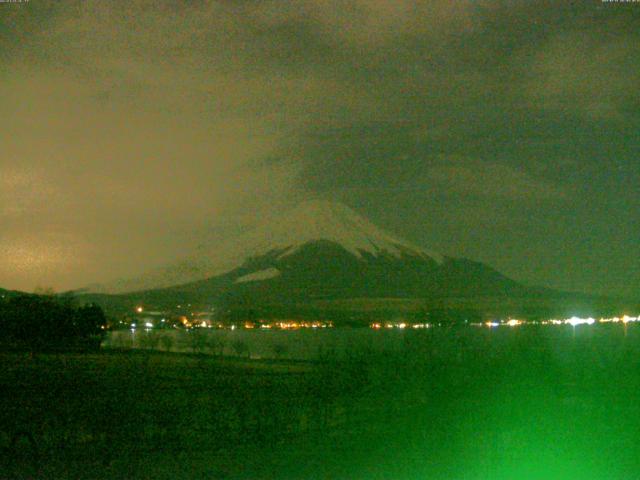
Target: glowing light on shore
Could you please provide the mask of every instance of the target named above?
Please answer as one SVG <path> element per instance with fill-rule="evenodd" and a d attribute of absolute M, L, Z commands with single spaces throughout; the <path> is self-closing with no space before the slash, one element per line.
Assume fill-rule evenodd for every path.
<path fill-rule="evenodd" d="M 622 320 L 618 317 L 615 317 L 611 318 L 601 318 L 599 321 L 599 323 L 617 323 L 621 321 Z"/>
<path fill-rule="evenodd" d="M 595 323 L 595 319 L 591 318 L 587 318 L 585 319 L 574 316 L 564 321 L 565 324 L 568 324 L 574 327 L 579 325 L 588 324 L 586 325 L 591 325 Z"/>
<path fill-rule="evenodd" d="M 197 314 L 196 318 L 190 319 L 186 316 L 182 315 L 176 318 L 149 318 L 155 316 L 167 315 L 167 312 L 153 311 L 151 306 L 147 305 L 148 311 L 142 306 L 137 306 L 132 309 L 139 314 L 146 312 L 146 314 L 138 316 L 128 316 L 119 321 L 121 328 L 129 328 L 134 332 L 136 328 L 154 329 L 156 323 L 160 326 L 171 323 L 173 328 L 215 328 L 235 330 L 240 329 L 267 329 L 282 330 L 330 328 L 334 326 L 332 321 L 326 320 L 268 320 L 264 319 L 252 320 L 244 320 L 235 324 L 213 322 L 207 318 L 198 318 L 203 314 Z M 569 318 L 551 319 L 519 319 L 506 316 L 494 318 L 491 320 L 463 323 L 469 326 L 494 328 L 507 326 L 514 327 L 525 325 L 570 325 L 574 327 L 582 325 L 588 325 L 614 323 L 622 323 L 626 327 L 628 323 L 640 322 L 640 315 L 632 316 L 628 314 L 619 316 L 594 318 L 574 316 Z M 368 324 L 369 328 L 376 330 L 389 330 L 422 329 L 435 327 L 448 326 L 450 323 L 416 323 L 399 318 L 394 321 L 386 321 L 378 320 Z"/>
<path fill-rule="evenodd" d="M 406 329 L 410 328 L 415 329 L 421 329 L 430 328 L 432 325 L 428 323 L 409 323 L 405 322 L 395 323 L 387 322 L 383 324 L 379 322 L 374 322 L 369 325 L 369 328 L 376 330 L 379 330 L 383 328 L 390 329 Z"/>

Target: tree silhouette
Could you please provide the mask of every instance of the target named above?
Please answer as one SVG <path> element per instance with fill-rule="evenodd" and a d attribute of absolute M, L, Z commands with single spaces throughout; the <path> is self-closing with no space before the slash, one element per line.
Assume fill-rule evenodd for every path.
<path fill-rule="evenodd" d="M 26 294 L 13 297 L 0 304 L 0 342 L 34 351 L 54 348 L 54 349 L 74 347 L 91 348 L 98 348 L 103 337 L 106 326 L 106 318 L 101 308 L 96 305 L 87 305 L 76 308 L 73 301 L 69 296 L 59 297 L 50 294 L 44 295 L 30 295 Z"/>

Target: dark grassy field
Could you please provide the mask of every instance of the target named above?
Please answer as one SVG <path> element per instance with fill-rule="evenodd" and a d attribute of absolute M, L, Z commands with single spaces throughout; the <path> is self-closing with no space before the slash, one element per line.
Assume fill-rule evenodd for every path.
<path fill-rule="evenodd" d="M 43 355 L 2 354 L 0 376 L 1 478 L 74 478 L 353 479 L 640 479 L 640 338 L 633 328 L 624 336 L 621 326 L 584 327 L 522 327 L 518 329 L 465 329 L 431 332 L 407 332 L 404 351 L 399 354 L 373 354 L 363 349 L 344 362 L 263 362 L 176 354 L 139 352 Z M 30 433 L 33 443 L 23 434 L 12 448 L 11 439 L 18 432 Z"/>

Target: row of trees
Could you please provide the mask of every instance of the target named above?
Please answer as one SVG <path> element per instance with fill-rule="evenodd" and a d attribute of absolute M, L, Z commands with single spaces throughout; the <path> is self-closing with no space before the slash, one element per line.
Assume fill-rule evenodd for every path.
<path fill-rule="evenodd" d="M 107 322 L 104 313 L 100 307 L 94 304 L 77 306 L 72 297 L 67 296 L 61 297 L 53 295 L 30 295 L 24 294 L 0 301 L 0 344 L 14 348 L 25 348 L 32 351 L 67 348 L 98 348 L 103 338 Z"/>

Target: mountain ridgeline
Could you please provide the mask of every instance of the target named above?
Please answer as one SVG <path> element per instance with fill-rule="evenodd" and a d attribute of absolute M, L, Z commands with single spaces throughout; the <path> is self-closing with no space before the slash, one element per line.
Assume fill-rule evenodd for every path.
<path fill-rule="evenodd" d="M 448 296 L 509 295 L 524 295 L 527 289 L 490 268 L 478 263 L 463 259 L 445 258 L 441 263 L 405 248 L 399 256 L 382 251 L 376 255 L 362 250 L 359 257 L 339 244 L 328 240 L 318 240 L 305 243 L 291 252 L 276 250 L 249 259 L 241 266 L 222 276 L 186 284 L 177 289 L 194 298 L 216 291 L 222 297 L 231 302 L 276 302 L 365 298 L 428 298 Z"/>
<path fill-rule="evenodd" d="M 262 317 L 293 316 L 298 317 L 347 316 L 351 318 L 382 314 L 387 317 L 399 314 L 422 316 L 438 311 L 442 317 L 484 318 L 496 315 L 524 315 L 530 318 L 575 313 L 606 312 L 614 308 L 607 299 L 559 292 L 545 288 L 526 286 L 503 275 L 487 265 L 467 259 L 443 256 L 413 245 L 382 230 L 346 206 L 333 202 L 307 202 L 262 224 L 238 238 L 201 249 L 200 253 L 135 279 L 98 287 L 81 295 L 88 301 L 97 302 L 110 312 L 125 312 L 140 304 L 170 310 L 179 305 L 190 304 L 197 308 L 212 308 L 239 317 Z"/>

